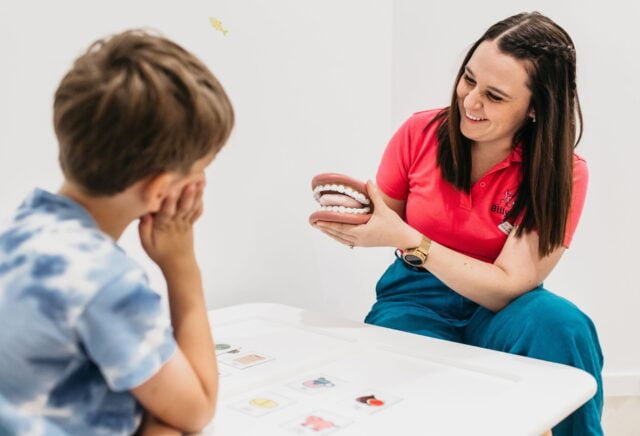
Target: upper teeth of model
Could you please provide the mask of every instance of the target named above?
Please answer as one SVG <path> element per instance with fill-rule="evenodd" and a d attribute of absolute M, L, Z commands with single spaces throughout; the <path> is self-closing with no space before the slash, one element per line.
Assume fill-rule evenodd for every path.
<path fill-rule="evenodd" d="M 319 201 L 322 192 L 327 191 L 340 192 L 338 193 L 344 194 L 356 200 L 362 204 L 366 205 L 370 204 L 370 200 L 364 195 L 346 186 L 337 184 L 329 184 L 325 185 L 319 185 L 313 190 L 314 198 Z"/>
<path fill-rule="evenodd" d="M 477 121 L 484 120 L 483 118 L 473 116 L 468 113 L 465 112 L 467 117 L 473 120 Z"/>

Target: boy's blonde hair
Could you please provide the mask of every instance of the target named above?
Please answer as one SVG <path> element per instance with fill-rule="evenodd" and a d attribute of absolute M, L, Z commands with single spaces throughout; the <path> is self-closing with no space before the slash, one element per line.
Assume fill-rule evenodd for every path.
<path fill-rule="evenodd" d="M 165 171 L 176 171 L 187 173 L 195 161 L 219 150 L 227 140 L 234 123 L 233 108 L 223 88 L 206 66 L 193 55 L 172 41 L 144 30 L 130 30 L 94 42 L 83 55 L 76 59 L 72 68 L 62 80 L 55 94 L 54 109 L 54 125 L 60 148 L 59 159 L 65 177 L 76 183 L 91 195 L 111 195 L 121 192 L 143 178 Z"/>

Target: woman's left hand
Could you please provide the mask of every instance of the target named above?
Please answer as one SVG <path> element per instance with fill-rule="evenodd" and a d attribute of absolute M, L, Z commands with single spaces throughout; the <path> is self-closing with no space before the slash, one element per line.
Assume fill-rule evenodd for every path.
<path fill-rule="evenodd" d="M 395 211 L 388 207 L 376 186 L 369 180 L 367 184 L 368 195 L 373 203 L 373 214 L 366 224 L 357 225 L 320 221 L 314 225 L 320 230 L 337 241 L 349 246 L 372 247 L 384 247 L 405 248 L 417 246 L 421 238 L 421 234 L 405 222 Z"/>

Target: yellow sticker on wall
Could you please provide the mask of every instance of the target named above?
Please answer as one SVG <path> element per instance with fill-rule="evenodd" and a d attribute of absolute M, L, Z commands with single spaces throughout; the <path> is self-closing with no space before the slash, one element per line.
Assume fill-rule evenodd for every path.
<path fill-rule="evenodd" d="M 228 32 L 228 30 L 224 28 L 224 27 L 221 21 L 214 17 L 210 17 L 210 22 L 213 28 L 220 32 L 222 32 L 224 36 L 227 36 Z"/>

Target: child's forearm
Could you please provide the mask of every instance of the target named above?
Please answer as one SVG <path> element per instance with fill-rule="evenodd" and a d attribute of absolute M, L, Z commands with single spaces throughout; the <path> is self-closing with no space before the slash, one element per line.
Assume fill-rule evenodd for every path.
<path fill-rule="evenodd" d="M 218 377 L 214 345 L 210 327 L 208 320 L 200 270 L 195 259 L 190 257 L 183 258 L 163 268 L 163 273 L 167 282 L 172 325 L 177 343 L 196 373 L 208 398 L 214 407 L 217 399 Z"/>

